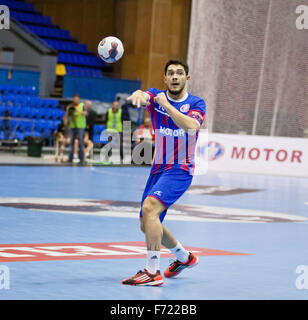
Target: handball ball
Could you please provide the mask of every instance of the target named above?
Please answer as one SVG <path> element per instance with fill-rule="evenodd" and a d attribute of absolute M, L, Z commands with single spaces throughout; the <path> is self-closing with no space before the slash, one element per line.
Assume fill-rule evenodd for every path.
<path fill-rule="evenodd" d="M 101 59 L 108 63 L 114 63 L 119 60 L 123 56 L 124 50 L 123 44 L 122 44 L 121 40 L 117 38 L 112 36 L 109 36 L 101 40 L 98 46 L 98 53 Z"/>

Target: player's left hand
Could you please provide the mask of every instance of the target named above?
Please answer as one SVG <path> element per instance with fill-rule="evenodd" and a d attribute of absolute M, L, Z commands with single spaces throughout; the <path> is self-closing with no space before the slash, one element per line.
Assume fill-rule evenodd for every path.
<path fill-rule="evenodd" d="M 163 92 L 161 92 L 157 94 L 154 98 L 154 102 L 159 104 L 161 106 L 165 108 L 166 109 L 168 107 L 169 103 L 167 99 L 166 94 Z"/>

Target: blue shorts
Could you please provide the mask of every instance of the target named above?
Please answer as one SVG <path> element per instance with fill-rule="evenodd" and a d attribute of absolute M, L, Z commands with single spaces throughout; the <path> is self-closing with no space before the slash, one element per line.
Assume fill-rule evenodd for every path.
<path fill-rule="evenodd" d="M 164 205 L 165 209 L 160 215 L 160 220 L 162 223 L 169 207 L 177 201 L 190 186 L 193 178 L 189 173 L 181 169 L 171 169 L 157 174 L 151 174 L 148 179 L 144 192 L 142 197 L 141 206 L 142 207 L 144 201 L 148 196 L 153 197 L 160 201 Z M 140 217 L 142 217 L 142 210 L 140 210 Z"/>

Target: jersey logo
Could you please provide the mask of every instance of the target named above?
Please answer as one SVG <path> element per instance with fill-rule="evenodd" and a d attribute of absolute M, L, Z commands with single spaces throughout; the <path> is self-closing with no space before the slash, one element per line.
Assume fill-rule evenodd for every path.
<path fill-rule="evenodd" d="M 185 104 L 180 107 L 180 111 L 184 113 L 188 112 L 188 111 L 190 107 L 190 105 L 189 104 Z"/>
<path fill-rule="evenodd" d="M 158 108 L 162 111 L 166 111 L 164 107 L 158 104 Z"/>
<path fill-rule="evenodd" d="M 169 114 L 167 112 L 162 106 L 158 105 L 158 107 L 157 107 L 156 103 L 154 109 L 158 112 L 169 117 Z"/>
<path fill-rule="evenodd" d="M 185 131 L 182 129 L 174 129 L 174 130 L 170 128 L 160 126 L 159 133 L 160 135 L 165 136 L 183 137 L 185 137 Z"/>
<path fill-rule="evenodd" d="M 159 196 L 163 195 L 162 194 L 162 191 L 156 191 L 153 193 Z"/>

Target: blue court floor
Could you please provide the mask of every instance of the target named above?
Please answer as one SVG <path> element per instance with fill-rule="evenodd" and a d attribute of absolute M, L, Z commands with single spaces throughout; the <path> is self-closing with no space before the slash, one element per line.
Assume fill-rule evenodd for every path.
<path fill-rule="evenodd" d="M 308 274 L 295 272 L 299 266 L 308 266 L 308 179 L 301 178 L 208 172 L 205 176 L 195 176 L 192 186 L 176 204 L 164 223 L 185 246 L 243 253 L 248 255 L 222 255 L 200 256 L 200 263 L 196 268 L 184 271 L 177 279 L 166 279 L 162 287 L 133 287 L 120 285 L 122 279 L 133 275 L 145 266 L 145 258 L 140 258 L 30 261 L 2 261 L 4 251 L 0 249 L 0 265 L 9 268 L 9 288 L 0 287 L 0 299 L 104 299 L 145 300 L 192 299 L 308 299 Z M 139 231 L 138 206 L 150 168 L 146 167 L 64 167 L 42 166 L 0 166 L 0 246 L 44 244 L 78 244 L 144 241 L 144 235 Z M 88 201 L 109 201 L 110 205 L 100 210 L 86 206 L 73 207 L 81 199 Z M 161 257 L 161 271 L 169 265 L 169 258 Z M 34 203 L 34 207 L 24 207 L 29 202 Z"/>

